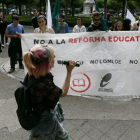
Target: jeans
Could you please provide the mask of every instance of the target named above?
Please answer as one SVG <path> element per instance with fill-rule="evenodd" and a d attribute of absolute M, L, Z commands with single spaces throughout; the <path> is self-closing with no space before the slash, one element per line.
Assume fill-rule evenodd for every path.
<path fill-rule="evenodd" d="M 22 53 L 21 42 L 20 38 L 12 38 L 9 46 L 10 56 L 10 62 L 11 68 L 14 68 L 15 70 L 15 62 L 17 59 L 17 53 L 19 55 L 18 62 L 19 60 L 19 65 L 22 66 L 23 65 L 22 62 Z"/>
<path fill-rule="evenodd" d="M 57 104 L 55 108 L 56 109 L 49 111 L 51 112 L 45 111 L 43 111 L 45 112 L 41 114 L 41 117 L 39 122 L 31 131 L 30 129 L 31 134 L 29 140 L 32 140 L 32 138 L 38 138 L 35 140 L 72 140 L 68 137 L 68 133 L 65 130 L 63 126 L 62 120 L 61 122 L 57 111 Z"/>

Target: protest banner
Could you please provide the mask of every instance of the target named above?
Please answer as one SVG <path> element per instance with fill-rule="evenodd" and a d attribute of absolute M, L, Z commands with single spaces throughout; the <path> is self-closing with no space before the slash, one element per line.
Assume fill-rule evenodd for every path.
<path fill-rule="evenodd" d="M 80 63 L 80 67 L 75 68 L 72 73 L 70 86 L 69 95 L 82 96 L 115 96 L 136 95 L 140 95 L 139 90 L 140 92 L 140 85 L 139 87 L 140 79 L 140 37 L 139 32 L 135 32 L 131 31 L 123 32 L 116 31 L 112 32 L 106 32 L 97 32 L 87 33 L 89 32 L 81 33 L 59 34 L 22 34 L 22 46 L 23 52 L 29 51 L 35 44 L 48 44 L 54 47 L 56 56 L 55 61 L 55 65 L 51 71 L 54 76 L 54 81 L 56 85 L 62 87 L 66 74 L 66 70 L 65 66 L 57 64 L 57 60 L 61 59 L 66 60 L 74 60 Z M 27 71 L 25 69 L 25 74 Z"/>

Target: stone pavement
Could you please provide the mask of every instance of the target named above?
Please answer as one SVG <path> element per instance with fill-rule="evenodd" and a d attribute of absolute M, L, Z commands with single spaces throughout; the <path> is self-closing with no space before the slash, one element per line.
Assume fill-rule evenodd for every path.
<path fill-rule="evenodd" d="M 117 101 L 109 101 L 90 99 L 80 97 L 68 96 L 59 100 L 62 105 L 64 110 L 65 116 L 64 126 L 72 140 L 140 140 L 140 105 L 139 100 L 127 101 L 128 102 L 121 101 L 123 102 Z M 28 140 L 29 132 L 22 129 L 18 122 L 17 117 L 15 112 L 17 107 L 14 97 L 14 92 L 16 88 L 20 85 L 19 80 L 22 80 L 24 76 L 24 71 L 19 69 L 16 65 L 16 71 L 11 74 L 6 74 L 10 67 L 9 60 L 8 58 L 0 58 L 0 98 L 0 140 Z"/>

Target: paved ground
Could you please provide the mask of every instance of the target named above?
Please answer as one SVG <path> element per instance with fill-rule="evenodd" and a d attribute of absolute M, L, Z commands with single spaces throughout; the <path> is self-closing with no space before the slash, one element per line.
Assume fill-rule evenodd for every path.
<path fill-rule="evenodd" d="M 64 122 L 64 126 L 72 140 L 140 140 L 140 100 L 136 99 L 131 101 L 123 102 L 125 101 L 116 101 L 98 100 L 72 96 L 68 96 L 61 99 L 60 102 L 62 104 L 64 111 L 66 120 Z M 17 117 L 15 112 L 17 107 L 14 97 L 14 92 L 16 88 L 20 85 L 19 80 L 22 80 L 24 76 L 23 70 L 19 70 L 17 64 L 15 73 L 10 74 L 6 74 L 9 69 L 9 59 L 7 55 L 7 46 L 0 55 L 0 140 L 28 140 L 29 132 L 21 128 L 18 122 Z M 25 31 L 32 32 L 32 27 L 25 27 Z"/>

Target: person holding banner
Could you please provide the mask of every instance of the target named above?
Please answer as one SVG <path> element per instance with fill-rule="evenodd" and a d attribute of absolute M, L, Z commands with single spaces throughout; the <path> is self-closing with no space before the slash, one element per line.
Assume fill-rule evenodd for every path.
<path fill-rule="evenodd" d="M 31 97 L 31 103 L 32 107 L 36 113 L 39 117 L 39 123 L 32 129 L 31 130 L 30 140 L 71 140 L 68 135 L 68 134 L 63 127 L 62 121 L 64 120 L 63 111 L 61 106 L 58 102 L 60 98 L 60 97 L 64 97 L 67 95 L 69 88 L 70 84 L 70 80 L 72 71 L 76 64 L 76 62 L 71 60 L 69 60 L 69 65 L 66 65 L 66 68 L 67 72 L 66 76 L 62 89 L 55 85 L 53 81 L 53 76 L 51 72 L 50 73 L 51 70 L 54 66 L 55 58 L 53 46 L 37 44 L 36 45 L 32 47 L 29 51 L 24 54 L 23 58 L 26 68 L 27 66 L 28 72 L 28 79 L 30 80 L 34 78 L 39 79 L 39 78 L 43 78 L 42 80 L 38 80 L 38 82 L 31 86 L 30 89 Z M 61 110 L 61 113 L 57 112 Z M 60 116 L 57 114 L 61 114 Z"/>
<path fill-rule="evenodd" d="M 103 31 L 102 25 L 100 24 L 100 20 L 101 16 L 99 12 L 95 11 L 94 10 L 91 16 L 93 23 L 94 24 L 92 24 L 87 28 L 87 32 L 92 32 L 99 31 Z"/>
<path fill-rule="evenodd" d="M 51 28 L 47 28 L 46 24 L 47 26 L 47 20 L 45 16 L 44 15 L 40 15 L 37 19 L 37 24 L 38 22 L 39 27 L 34 30 L 34 33 L 47 33 L 54 34 L 54 30 Z"/>
<path fill-rule="evenodd" d="M 83 24 L 82 17 L 78 17 L 77 21 L 77 25 L 75 25 L 73 29 L 73 33 L 75 33 L 86 32 L 86 29 L 84 25 L 81 24 Z"/>
<path fill-rule="evenodd" d="M 10 59 L 10 61 L 11 69 L 7 72 L 9 73 L 13 73 L 11 72 L 15 71 L 15 63 L 17 59 L 17 53 L 18 55 L 19 67 L 20 69 L 24 69 L 24 67 L 22 63 L 22 51 L 21 42 L 20 35 L 18 35 L 24 33 L 24 29 L 22 25 L 19 24 L 19 19 L 18 15 L 12 15 L 12 19 L 13 23 L 11 23 L 11 24 L 7 26 L 5 34 L 5 36 L 11 38 L 11 40 L 8 50 L 9 55 Z"/>

